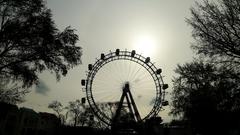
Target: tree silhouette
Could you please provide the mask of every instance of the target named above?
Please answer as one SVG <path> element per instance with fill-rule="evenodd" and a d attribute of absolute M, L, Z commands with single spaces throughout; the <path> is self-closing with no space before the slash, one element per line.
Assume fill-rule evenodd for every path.
<path fill-rule="evenodd" d="M 207 1 L 209 0 L 204 0 L 203 4 L 197 3 L 195 8 L 191 8 L 191 12 L 192 16 L 191 18 L 187 19 L 187 23 L 193 28 L 192 35 L 195 38 L 196 42 L 192 47 L 196 50 L 198 54 L 202 54 L 209 57 L 217 62 L 227 64 L 230 68 L 234 68 L 239 71 L 240 63 L 240 18 L 239 13 L 240 15 L 240 4 L 239 0 L 220 0 L 216 3 Z M 239 72 L 238 75 L 239 78 Z"/>
<path fill-rule="evenodd" d="M 97 104 L 100 110 L 101 108 L 102 112 L 104 112 L 105 115 L 110 118 L 113 118 L 116 112 L 117 106 L 118 106 L 118 102 L 100 102 L 102 103 L 97 103 Z"/>
<path fill-rule="evenodd" d="M 83 104 L 79 101 L 81 100 L 77 100 L 75 101 L 70 101 L 68 105 L 67 107 L 66 105 L 66 109 L 69 114 L 71 118 L 71 121 L 73 121 L 73 126 L 75 126 L 75 127 L 80 124 L 83 125 L 84 125 L 84 123 L 88 120 L 84 119 L 87 117 L 83 116 L 85 117 L 81 117 L 85 114 L 84 113 L 85 110 Z M 82 120 L 79 119 L 83 118 L 82 119 Z"/>
<path fill-rule="evenodd" d="M 0 78 L 0 102 L 3 102 L 11 104 L 18 104 L 24 102 L 24 98 L 25 94 L 29 93 L 30 91 L 28 89 L 24 89 L 20 87 L 16 84 L 11 85 L 11 87 L 7 87 L 10 83 L 10 81 L 8 79 Z"/>
<path fill-rule="evenodd" d="M 78 40 L 78 35 L 74 34 L 74 30 L 67 26 L 63 31 L 59 31 L 56 27 L 52 17 L 51 11 L 45 6 L 45 2 L 42 0 L 20 0 L 22 1 L 14 0 L 0 0 L 0 78 L 8 78 L 15 81 L 22 82 L 24 87 L 29 87 L 38 82 L 38 73 L 39 73 L 45 70 L 49 70 L 55 73 L 58 81 L 62 75 L 66 75 L 68 70 L 73 67 L 80 63 L 81 47 L 75 45 Z"/>
<path fill-rule="evenodd" d="M 171 112 L 174 116 L 179 115 L 184 121 L 188 121 L 191 126 L 198 132 L 205 134 L 230 134 L 229 131 L 233 128 L 238 129 L 240 128 L 235 126 L 240 124 L 238 113 L 240 112 L 240 74 L 239 70 L 240 64 L 240 48 L 239 44 L 240 38 L 240 2 L 237 0 L 222 0 L 214 2 L 209 2 L 208 0 L 204 0 L 203 3 L 196 3 L 196 7 L 192 8 L 191 9 L 192 18 L 187 19 L 187 23 L 193 28 L 192 35 L 195 39 L 196 42 L 192 45 L 192 48 L 205 59 L 196 59 L 192 62 L 182 65 L 178 65 L 175 71 L 178 75 L 173 79 L 172 106 L 173 108 Z"/>
<path fill-rule="evenodd" d="M 54 102 L 53 100 L 50 104 L 49 102 L 48 108 L 53 110 L 57 115 L 60 120 L 61 120 L 61 124 L 66 124 L 66 121 L 68 116 L 67 112 L 64 116 L 63 112 L 64 110 L 65 109 L 61 103 L 62 102 L 60 102 L 56 100 Z"/>
<path fill-rule="evenodd" d="M 93 118 L 93 114 L 89 106 L 84 104 L 85 103 L 80 102 L 80 100 L 76 99 L 78 100 L 68 102 L 68 105 L 64 106 L 63 107 L 62 103 L 56 100 L 49 103 L 48 108 L 52 109 L 57 115 L 61 121 L 63 125 L 70 125 L 75 127 L 80 126 L 85 126 L 94 127 L 98 127 L 96 128 L 102 127 L 101 123 Z"/>
<path fill-rule="evenodd" d="M 240 80 L 233 77 L 231 73 L 222 67 L 217 67 L 213 64 L 200 61 L 193 61 L 195 62 L 187 63 L 181 66 L 179 64 L 175 72 L 179 75 L 173 79 L 172 104 L 173 108 L 171 113 L 176 116 L 179 115 L 184 119 L 189 121 L 192 127 L 196 128 L 198 132 L 205 134 L 210 133 L 217 133 L 217 131 L 224 134 L 223 130 L 227 129 L 227 124 L 230 125 L 238 120 L 236 119 L 232 121 L 224 120 L 224 117 L 230 119 L 230 115 L 234 113 L 240 112 L 240 90 L 239 86 Z M 214 127 L 223 127 L 219 129 L 215 129 Z"/>

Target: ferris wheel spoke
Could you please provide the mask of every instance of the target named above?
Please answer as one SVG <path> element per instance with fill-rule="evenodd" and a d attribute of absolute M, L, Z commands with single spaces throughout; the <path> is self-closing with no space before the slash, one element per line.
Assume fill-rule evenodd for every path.
<path fill-rule="evenodd" d="M 102 86 L 104 87 L 96 86 L 91 89 L 93 89 L 92 92 L 97 93 L 101 93 L 105 94 L 103 93 L 108 94 L 115 94 L 113 95 L 121 94 L 121 91 L 120 90 L 113 87 L 108 88 L 110 87 L 106 87 Z"/>
<path fill-rule="evenodd" d="M 107 67 L 109 68 L 104 71 L 106 71 L 106 75 L 107 73 L 109 77 L 108 80 L 112 80 L 112 78 L 115 82 L 119 82 L 120 81 L 118 75 L 117 77 L 117 73 L 114 71 L 115 69 L 113 66 L 115 65 L 111 65 L 111 67 Z M 111 70 L 112 72 L 114 74 L 111 74 Z M 110 71 L 110 72 L 109 73 L 109 71 Z"/>
<path fill-rule="evenodd" d="M 101 59 L 98 60 L 91 70 L 94 72 L 88 72 L 89 74 L 92 73 L 86 82 L 86 95 L 91 107 L 96 110 L 95 112 L 97 117 L 101 119 L 105 124 L 110 125 L 111 120 L 113 117 L 112 111 L 109 103 L 115 103 L 119 102 L 127 83 L 129 84 L 129 88 L 128 88 L 132 95 L 134 101 L 137 107 L 142 120 L 152 116 L 152 113 L 158 113 L 161 106 L 156 106 L 151 102 L 156 102 L 156 97 L 163 97 L 158 95 L 161 94 L 160 84 L 153 79 L 159 78 L 159 73 L 158 76 L 155 72 L 156 68 L 151 62 L 149 58 L 145 58 L 139 54 L 135 54 L 135 52 L 131 52 L 124 50 L 126 51 L 120 51 L 104 55 L 101 54 Z M 126 98 L 123 102 L 127 102 Z M 150 64 L 151 68 L 148 68 Z M 105 105 L 105 107 L 101 105 Z"/>
<path fill-rule="evenodd" d="M 129 71 L 127 75 L 128 75 L 127 78 L 129 82 L 131 78 L 130 77 L 132 76 L 130 76 L 132 72 L 132 64 L 134 63 L 130 62 L 128 63 L 131 63 L 127 65 L 129 65 L 129 69 L 128 67 Z"/>
<path fill-rule="evenodd" d="M 111 74 L 109 74 L 109 71 L 113 70 L 113 68 L 109 69 L 109 67 L 106 68 L 108 69 L 102 70 L 103 75 L 104 74 L 105 74 L 107 79 L 105 80 L 114 80 L 116 82 L 120 81 L 119 78 L 118 78 L 115 76 Z"/>
<path fill-rule="evenodd" d="M 120 71 L 123 71 L 123 66 L 122 62 L 119 62 L 117 66 L 118 70 L 118 74 Z M 123 82 L 124 80 L 123 81 L 124 77 L 121 75 L 120 77 Z"/>
<path fill-rule="evenodd" d="M 96 79 L 96 81 L 98 81 L 107 85 L 108 87 L 109 83 L 109 80 L 111 80 L 111 83 L 118 83 L 122 81 L 118 79 L 117 79 L 114 77 L 106 76 L 108 77 L 103 77 L 101 78 L 97 76 Z M 107 72 L 106 71 L 106 73 L 107 73 Z M 109 73 L 108 72 L 108 74 L 109 74 Z"/>
<path fill-rule="evenodd" d="M 137 89 L 135 90 L 148 87 L 149 89 L 154 88 L 155 89 L 157 88 L 153 85 L 155 84 L 147 81 L 143 81 L 145 82 L 137 83 L 132 85 L 133 90 Z M 144 85 L 144 83 L 145 83 L 145 84 Z"/>
<path fill-rule="evenodd" d="M 99 88 L 99 89 L 94 91 L 93 93 L 98 94 L 110 95 L 110 94 L 114 95 L 118 95 L 116 94 L 120 95 L 120 92 L 116 91 L 115 92 L 112 88 L 111 90 L 109 89 L 105 89 Z"/>
<path fill-rule="evenodd" d="M 139 89 L 135 91 L 133 91 L 131 92 L 137 95 L 137 96 L 141 95 L 139 96 L 144 95 L 156 95 L 154 94 L 156 93 L 152 94 L 154 92 L 153 89 L 145 88 L 146 89 L 142 88 L 144 89 Z M 144 92 L 144 93 L 143 94 L 143 92 Z M 151 94 L 151 92 L 152 92 L 152 93 Z"/>
<path fill-rule="evenodd" d="M 93 82 L 93 86 L 96 84 L 100 85 L 99 84 L 104 86 L 108 85 L 108 82 L 104 80 L 104 77 L 103 79 L 99 78 L 97 79 Z"/>
<path fill-rule="evenodd" d="M 115 62 L 114 64 L 115 68 L 114 67 L 115 71 L 114 74 L 115 72 L 118 76 L 116 77 L 120 79 L 118 80 L 121 82 L 123 82 L 122 76 L 120 74 L 119 76 L 119 71 L 121 71 L 120 68 L 119 63 Z"/>
<path fill-rule="evenodd" d="M 132 67 L 132 70 L 129 75 L 131 77 L 129 77 L 132 82 L 133 80 L 134 73 L 138 70 L 137 64 L 133 64 L 135 65 Z"/>
<path fill-rule="evenodd" d="M 113 97 L 110 95 L 104 95 L 98 98 L 96 98 L 96 101 L 102 102 L 105 101 L 109 101 L 110 97 L 111 98 Z"/>
<path fill-rule="evenodd" d="M 122 70 L 117 69 L 120 67 L 117 66 L 117 62 L 115 62 L 116 63 L 113 63 L 111 68 L 112 68 L 113 70 L 112 74 L 113 72 L 113 77 L 115 77 L 116 78 L 118 82 L 122 82 L 123 80 L 121 74 L 118 72 Z"/>
<path fill-rule="evenodd" d="M 139 67 L 138 70 L 137 69 L 135 73 L 134 73 L 132 78 L 133 82 L 137 80 L 139 78 L 135 78 L 139 75 L 137 75 L 140 71 L 142 68 L 143 67 Z"/>
<path fill-rule="evenodd" d="M 151 79 L 151 81 L 153 81 L 152 78 L 148 78 L 150 77 L 150 74 L 145 72 L 139 71 L 138 74 L 137 73 L 133 79 L 138 80 L 146 80 L 146 78 Z"/>
<path fill-rule="evenodd" d="M 141 78 L 139 76 L 138 81 L 138 83 L 144 83 L 142 82 L 146 83 L 149 82 L 153 84 L 154 84 L 154 80 L 152 78 L 148 78 L 145 76 Z"/>

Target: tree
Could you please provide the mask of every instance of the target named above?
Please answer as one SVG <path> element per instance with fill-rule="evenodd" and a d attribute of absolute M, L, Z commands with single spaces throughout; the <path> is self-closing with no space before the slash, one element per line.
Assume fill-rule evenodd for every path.
<path fill-rule="evenodd" d="M 77 126 L 90 126 L 90 127 L 97 124 L 98 123 L 92 120 L 93 115 L 91 110 L 89 106 L 87 106 L 83 103 L 80 102 L 80 100 L 70 101 L 67 106 L 64 107 L 61 103 L 61 102 L 55 100 L 50 103 L 49 102 L 48 108 L 52 109 L 57 115 L 61 120 L 62 124 L 72 125 L 76 127 Z"/>
<path fill-rule="evenodd" d="M 80 64 L 81 48 L 82 47 L 76 46 L 78 39 L 78 35 L 74 34 L 74 29 L 67 27 L 62 31 L 57 29 L 54 22 L 52 18 L 51 10 L 46 7 L 44 0 L 20 0 L 22 1 L 14 0 L 0 0 L 0 78 L 8 78 L 14 81 L 22 82 L 24 87 L 29 87 L 38 82 L 38 74 L 45 70 L 48 70 L 55 73 L 58 81 L 62 75 L 65 76 L 68 70 L 76 65 Z"/>
<path fill-rule="evenodd" d="M 204 0 L 203 4 L 197 3 L 195 8 L 191 8 L 191 12 L 192 16 L 191 18 L 187 19 L 187 23 L 193 28 L 192 35 L 195 38 L 196 42 L 192 47 L 196 50 L 198 54 L 202 54 L 209 57 L 214 60 L 218 63 L 224 63 L 224 65 L 239 71 L 240 61 L 240 4 L 240 0 L 219 0 L 218 3 L 210 2 L 208 0 Z M 239 78 L 239 72 L 238 73 Z"/>
<path fill-rule="evenodd" d="M 112 118 L 114 117 L 117 109 L 118 103 L 119 102 L 100 102 L 102 103 L 97 103 L 97 105 L 102 112 L 104 112 L 104 113 L 107 117 Z"/>
<path fill-rule="evenodd" d="M 235 73 L 230 72 L 222 67 L 218 67 L 213 64 L 197 60 L 193 62 L 184 64 L 183 66 L 178 65 L 177 69 L 174 71 L 179 75 L 173 79 L 172 105 L 173 108 L 171 113 L 175 116 L 179 116 L 183 119 L 189 121 L 191 126 L 197 129 L 198 132 L 201 132 L 206 134 L 212 131 L 214 133 L 223 131 L 224 129 L 228 129 L 228 125 L 236 125 L 238 117 L 234 118 L 230 117 L 240 112 L 240 89 L 239 85 L 240 81 L 231 75 Z M 223 130 L 216 129 L 213 127 L 217 127 Z"/>
<path fill-rule="evenodd" d="M 82 126 L 92 127 L 100 129 L 104 129 L 107 128 L 107 125 L 105 124 L 100 120 L 96 118 L 94 118 L 94 115 L 90 106 L 86 105 L 79 100 L 77 99 L 78 100 L 68 102 L 68 105 L 64 107 L 61 103 L 61 102 L 55 100 L 48 105 L 48 108 L 52 109 L 62 121 L 62 124 L 74 126 L 74 127 L 78 126 Z M 117 104 L 113 103 L 97 103 L 98 106 L 102 109 L 106 115 L 111 115 L 111 112 L 108 111 L 114 111 L 115 105 Z"/>
<path fill-rule="evenodd" d="M 75 126 L 85 126 L 97 128 L 101 129 L 106 128 L 106 126 L 103 122 L 98 119 L 94 118 L 94 115 L 90 107 L 91 106 L 86 105 L 78 100 L 74 100 L 76 101 L 70 101 L 68 105 L 68 106 L 65 107 L 66 110 L 69 115 L 70 119 L 69 120 L 69 124 Z M 110 109 L 110 108 L 106 106 L 110 104 L 100 103 L 102 104 L 97 103 L 101 109 L 107 110 L 105 109 Z M 105 112 L 108 113 L 110 112 Z"/>
<path fill-rule="evenodd" d="M 69 113 L 71 118 L 72 118 L 71 120 L 73 121 L 73 125 L 76 127 L 79 123 L 80 122 L 80 118 L 84 118 L 84 119 L 86 118 L 80 116 L 82 115 L 84 111 L 83 110 L 83 104 L 79 101 L 81 100 L 77 100 L 75 101 L 70 101 L 68 106 L 66 108 L 68 112 Z"/>
<path fill-rule="evenodd" d="M 192 35 L 196 41 L 191 47 L 201 56 L 204 56 L 204 59 L 198 59 L 177 67 L 175 72 L 179 75 L 173 79 L 172 106 L 173 108 L 171 112 L 174 116 L 179 116 L 184 120 L 188 121 L 190 125 L 203 134 L 229 134 L 228 130 L 232 128 L 239 129 L 239 127 L 235 127 L 239 121 L 240 103 L 240 61 L 240 15 L 240 2 L 237 0 L 221 0 L 216 3 L 205 0 L 201 3 L 197 3 L 195 8 L 191 8 L 192 17 L 186 21 L 193 28 Z"/>
<path fill-rule="evenodd" d="M 93 127 L 93 124 L 96 123 L 93 119 L 94 119 L 94 116 L 92 112 L 90 107 L 83 104 L 82 109 L 83 109 L 78 120 L 78 124 L 81 126 L 86 126 Z"/>
<path fill-rule="evenodd" d="M 64 116 L 62 113 L 64 109 L 65 109 L 61 103 L 61 102 L 54 100 L 56 101 L 51 101 L 53 102 L 49 103 L 48 108 L 52 109 L 57 115 L 59 119 L 60 119 L 62 124 L 65 124 L 67 119 L 68 114 L 66 113 Z"/>
<path fill-rule="evenodd" d="M 11 104 L 16 104 L 24 102 L 24 98 L 25 94 L 29 93 L 29 90 L 28 89 L 24 89 L 18 86 L 16 85 L 18 84 L 11 85 L 11 87 L 7 87 L 9 84 L 10 83 L 9 80 L 1 78 L 0 81 L 0 102 L 3 102 Z"/>

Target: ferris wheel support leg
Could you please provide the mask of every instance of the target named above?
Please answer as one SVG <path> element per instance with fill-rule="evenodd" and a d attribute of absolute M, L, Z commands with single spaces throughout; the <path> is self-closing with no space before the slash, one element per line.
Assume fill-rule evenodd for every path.
<path fill-rule="evenodd" d="M 120 115 L 121 109 L 122 108 L 125 95 L 125 93 L 123 93 L 120 99 L 120 101 L 118 105 L 118 107 L 116 111 L 116 113 L 113 119 L 113 123 L 112 121 L 113 125 L 117 120 Z"/>
<path fill-rule="evenodd" d="M 137 122 L 141 121 L 141 118 L 136 105 L 131 93 L 129 89 L 128 92 L 132 105 L 134 110 L 134 115 L 135 113 L 134 117 L 135 115 Z"/>
<path fill-rule="evenodd" d="M 134 115 L 133 106 L 132 108 L 131 103 L 129 97 L 127 96 L 127 92 L 126 94 L 126 98 L 128 107 L 130 112 L 131 118 L 135 120 L 136 121 L 137 120 Z"/>

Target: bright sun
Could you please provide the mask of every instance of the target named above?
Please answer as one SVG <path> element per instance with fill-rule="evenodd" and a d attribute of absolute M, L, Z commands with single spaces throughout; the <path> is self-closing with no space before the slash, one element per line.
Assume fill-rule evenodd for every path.
<path fill-rule="evenodd" d="M 137 37 L 136 37 L 133 42 L 134 49 L 140 53 L 141 53 L 147 56 L 153 55 L 154 51 L 155 53 L 156 47 L 156 38 L 155 40 L 152 36 L 148 35 L 142 35 Z"/>

